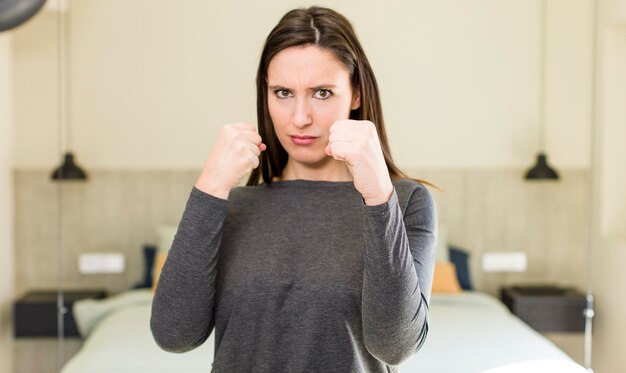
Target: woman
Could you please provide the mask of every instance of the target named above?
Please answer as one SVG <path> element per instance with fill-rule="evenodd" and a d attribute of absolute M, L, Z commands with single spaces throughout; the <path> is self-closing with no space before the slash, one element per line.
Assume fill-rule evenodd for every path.
<path fill-rule="evenodd" d="M 429 192 L 420 182 L 406 178 L 393 164 L 387 145 L 377 84 L 371 68 L 348 20 L 330 9 L 314 7 L 289 11 L 267 37 L 257 76 L 258 129 L 247 123 L 237 123 L 224 126 L 192 190 L 167 260 L 161 273 L 152 308 L 151 329 L 156 342 L 165 350 L 182 353 L 203 344 L 215 327 L 214 372 L 387 372 L 419 350 L 428 332 L 428 309 L 433 271 L 436 228 L 435 205 Z M 237 187 L 242 178 L 252 170 L 247 187 Z"/>

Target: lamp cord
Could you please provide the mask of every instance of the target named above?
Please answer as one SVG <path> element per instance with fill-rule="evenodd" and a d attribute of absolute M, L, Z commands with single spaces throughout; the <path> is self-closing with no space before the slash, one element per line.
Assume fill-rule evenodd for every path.
<path fill-rule="evenodd" d="M 63 192 L 62 183 L 57 183 L 58 204 L 57 207 L 58 216 L 57 220 L 58 242 L 57 305 L 57 365 L 60 372 L 64 362 L 64 316 L 67 311 L 64 304 L 63 279 L 64 246 L 63 233 L 63 215 L 62 211 L 63 201 Z M 57 118 L 58 138 L 57 140 L 59 153 L 63 156 L 63 122 L 65 116 L 64 109 L 64 58 L 64 20 L 62 12 L 62 8 L 64 4 L 64 0 L 57 0 L 57 101 Z M 61 179 L 63 177 L 63 166 L 59 169 Z"/>
<path fill-rule="evenodd" d="M 539 150 L 541 153 L 545 152 L 545 133 L 546 111 L 546 70 L 547 48 L 547 0 L 541 0 L 541 13 L 540 36 L 540 55 L 539 72 L 540 76 L 539 99 Z"/>
<path fill-rule="evenodd" d="M 64 17 L 64 28 L 65 32 L 64 36 L 65 54 L 64 52 L 65 62 L 65 69 L 64 73 L 65 85 L 65 129 L 66 127 L 65 138 L 66 144 L 65 151 L 72 151 L 72 70 L 72 42 L 71 21 L 70 0 L 65 0 Z"/>

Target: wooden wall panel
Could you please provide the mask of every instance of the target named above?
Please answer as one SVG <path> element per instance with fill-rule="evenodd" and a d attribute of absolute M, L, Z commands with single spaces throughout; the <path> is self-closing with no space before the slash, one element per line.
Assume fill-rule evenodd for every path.
<path fill-rule="evenodd" d="M 157 244 L 157 227 L 161 225 L 177 226 L 198 171 L 104 170 L 90 170 L 90 182 L 63 184 L 62 188 L 48 179 L 49 171 L 17 170 L 15 174 L 16 212 L 16 285 L 18 293 L 27 289 L 55 287 L 59 282 L 58 263 L 63 267 L 62 285 L 69 288 L 94 286 L 103 287 L 114 293 L 130 288 L 141 279 L 143 268 L 141 255 L 143 244 Z M 588 176 L 586 170 L 559 170 L 562 177 L 559 182 L 531 183 L 523 180 L 524 170 L 458 169 L 409 170 L 410 175 L 434 182 L 445 191 L 432 190 L 437 202 L 439 221 L 448 231 L 448 243 L 467 249 L 471 255 L 470 261 L 473 283 L 479 289 L 496 295 L 501 285 L 519 283 L 552 283 L 585 288 L 588 217 Z M 83 252 L 123 252 L 126 258 L 126 271 L 122 274 L 83 275 L 78 272 L 78 255 Z M 528 256 L 528 270 L 522 273 L 483 273 L 480 268 L 481 254 L 489 251 L 525 251 Z M 63 261 L 59 261 L 59 197 L 62 216 Z"/>

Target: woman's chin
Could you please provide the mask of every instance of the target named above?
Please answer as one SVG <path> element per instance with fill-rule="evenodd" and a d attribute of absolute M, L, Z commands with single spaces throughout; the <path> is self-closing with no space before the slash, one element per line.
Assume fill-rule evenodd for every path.
<path fill-rule="evenodd" d="M 289 158 L 295 162 L 313 168 L 319 168 L 324 166 L 332 162 L 333 158 L 324 153 L 320 154 L 297 154 L 289 155 Z"/>

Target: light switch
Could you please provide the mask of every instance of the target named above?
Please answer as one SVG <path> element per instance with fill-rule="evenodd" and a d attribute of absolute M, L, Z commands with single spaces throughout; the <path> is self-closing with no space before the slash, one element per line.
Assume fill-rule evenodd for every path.
<path fill-rule="evenodd" d="M 524 272 L 527 267 L 527 256 L 525 252 L 487 252 L 482 255 L 482 269 L 486 272 Z"/>
<path fill-rule="evenodd" d="M 83 274 L 115 273 L 122 273 L 125 268 L 125 256 L 121 253 L 89 253 L 79 255 L 79 272 Z"/>

